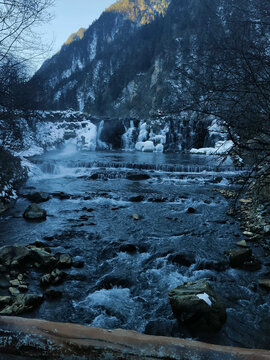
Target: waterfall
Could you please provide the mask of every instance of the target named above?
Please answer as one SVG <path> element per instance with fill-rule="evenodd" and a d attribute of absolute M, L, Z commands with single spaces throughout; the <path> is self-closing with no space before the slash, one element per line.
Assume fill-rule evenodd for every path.
<path fill-rule="evenodd" d="M 97 133 L 97 148 L 100 149 L 108 149 L 109 147 L 106 143 L 101 140 L 101 136 L 103 131 L 104 125 L 104 120 L 102 120 L 99 125 Z"/>
<path fill-rule="evenodd" d="M 134 121 L 132 120 L 130 120 L 129 127 L 125 126 L 126 131 L 122 136 L 123 149 L 126 150 L 134 150 L 135 146 L 135 141 L 134 143 L 135 138 L 136 126 L 135 128 Z"/>

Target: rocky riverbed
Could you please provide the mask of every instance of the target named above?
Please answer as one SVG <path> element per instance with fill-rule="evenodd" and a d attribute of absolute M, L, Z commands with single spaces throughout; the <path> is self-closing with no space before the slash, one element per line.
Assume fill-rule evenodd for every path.
<path fill-rule="evenodd" d="M 6 255 L 1 258 L 1 314 L 17 314 L 49 320 L 66 321 L 107 328 L 118 328 L 131 329 L 155 335 L 191 337 L 219 344 L 259 348 L 269 348 L 269 322 L 270 314 L 267 275 L 270 266 L 265 252 L 250 241 L 250 237 L 241 231 L 240 222 L 229 213 L 230 205 L 224 196 L 224 190 L 236 175 L 231 163 L 218 167 L 214 159 L 197 156 L 187 156 L 171 154 L 97 153 L 64 151 L 49 153 L 32 159 L 31 175 L 27 183 L 20 190 L 20 196 L 14 208 L 9 210 L 0 218 L 1 234 L 1 252 L 11 254 L 9 263 L 5 263 Z M 196 330 L 188 325 L 193 319 L 198 320 Z M 177 292 L 179 296 L 174 305 L 170 300 Z M 212 328 L 204 325 L 212 318 Z M 17 302 L 23 303 L 26 307 L 19 307 Z M 22 252 L 18 259 L 17 252 Z"/>

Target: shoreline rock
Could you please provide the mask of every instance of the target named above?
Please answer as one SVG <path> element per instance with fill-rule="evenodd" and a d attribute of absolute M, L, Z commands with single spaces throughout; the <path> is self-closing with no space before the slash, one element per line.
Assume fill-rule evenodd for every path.
<path fill-rule="evenodd" d="M 209 283 L 205 280 L 200 280 L 195 282 L 188 282 L 174 289 L 169 292 L 169 298 L 173 312 L 178 321 L 195 333 L 199 333 L 203 331 L 219 331 L 226 321 L 226 309 L 221 300 L 211 287 Z"/>

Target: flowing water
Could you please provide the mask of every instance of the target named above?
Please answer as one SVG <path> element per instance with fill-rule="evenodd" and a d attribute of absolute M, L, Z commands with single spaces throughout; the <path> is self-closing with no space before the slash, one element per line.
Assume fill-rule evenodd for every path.
<path fill-rule="evenodd" d="M 270 318 L 269 295 L 254 287 L 261 273 L 266 271 L 265 267 L 254 273 L 228 268 L 222 271 L 222 263 L 225 258 L 224 251 L 235 247 L 242 236 L 238 223 L 226 214 L 230 204 L 214 189 L 223 188 L 236 176 L 233 167 L 229 162 L 219 167 L 216 159 L 197 156 L 175 154 L 122 152 L 78 152 L 72 146 L 60 151 L 53 151 L 31 159 L 31 177 L 21 190 L 22 194 L 37 191 L 47 192 L 52 195 L 50 200 L 41 205 L 48 213 L 47 221 L 38 223 L 25 221 L 21 215 L 30 202 L 21 196 L 14 207 L 0 218 L 1 233 L 0 237 L 1 245 L 16 243 L 28 244 L 38 240 L 46 241 L 54 253 L 68 252 L 75 260 L 85 260 L 83 269 L 73 268 L 67 271 L 69 275 L 64 283 L 56 287 L 64 293 L 62 299 L 51 302 L 45 301 L 39 309 L 23 316 L 37 317 L 49 320 L 75 322 L 106 328 L 125 328 L 153 334 L 172 336 L 191 336 L 176 324 L 168 300 L 168 291 L 188 281 L 206 278 L 222 298 L 227 308 L 228 320 L 220 333 L 213 335 L 206 334 L 199 339 L 222 344 L 270 348 L 269 322 Z M 192 260 L 185 266 L 172 262 L 172 256 L 183 253 Z M 148 174 L 150 178 L 142 181 L 127 179 L 131 174 Z M 37 281 L 30 285 L 30 290 L 41 291 Z M 60 199 L 56 192 L 65 192 L 65 199 Z M 193 214 L 186 213 L 189 206 L 197 211 Z M 140 220 L 134 220 L 131 214 L 139 214 Z"/>

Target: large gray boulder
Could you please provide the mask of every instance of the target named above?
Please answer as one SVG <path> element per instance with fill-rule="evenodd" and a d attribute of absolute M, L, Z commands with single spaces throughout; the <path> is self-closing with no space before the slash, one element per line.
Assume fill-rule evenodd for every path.
<path fill-rule="evenodd" d="M 169 296 L 170 303 L 174 314 L 178 321 L 186 326 L 190 330 L 197 333 L 204 331 L 219 331 L 226 320 L 226 310 L 224 305 L 217 295 L 206 280 L 200 280 L 195 282 L 189 282 L 170 291 Z"/>
<path fill-rule="evenodd" d="M 28 220 L 45 220 L 47 215 L 46 211 L 35 204 L 32 204 L 28 206 L 28 207 L 25 211 L 23 215 L 24 218 Z"/>

